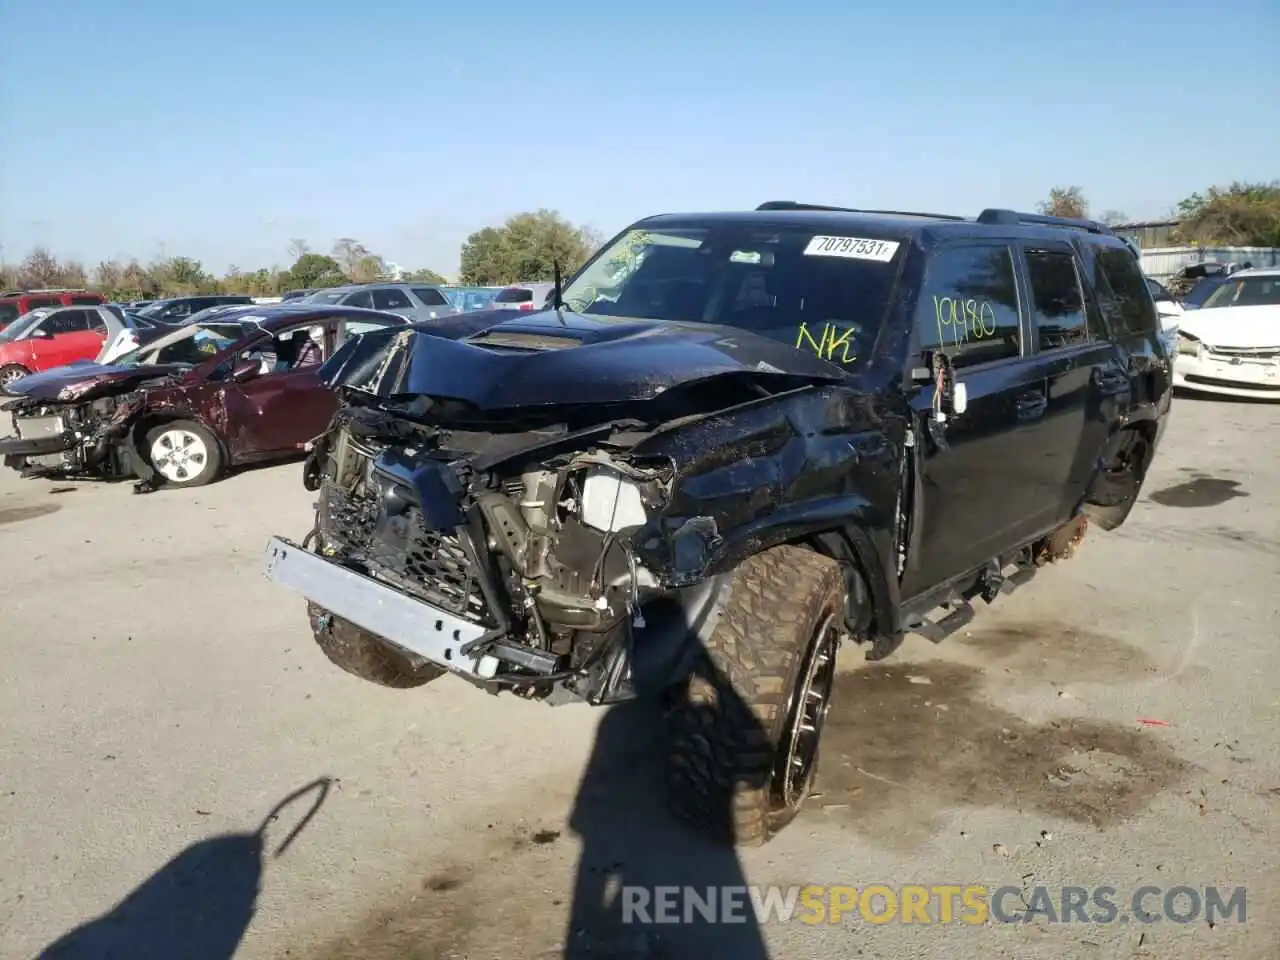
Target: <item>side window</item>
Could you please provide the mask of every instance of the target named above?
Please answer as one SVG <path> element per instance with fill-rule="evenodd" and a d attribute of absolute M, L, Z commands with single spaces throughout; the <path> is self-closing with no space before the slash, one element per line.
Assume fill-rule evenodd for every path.
<path fill-rule="evenodd" d="M 1069 252 L 1040 250 L 1027 250 L 1026 257 L 1032 295 L 1033 318 L 1038 334 L 1040 351 L 1048 351 L 1087 342 L 1089 337 L 1084 298 L 1073 255 Z"/>
<path fill-rule="evenodd" d="M 1108 248 L 1095 250 L 1095 261 L 1103 282 L 1095 285 L 1105 313 L 1117 333 L 1145 334 L 1154 332 L 1159 327 L 1158 315 L 1151 295 L 1150 284 L 1143 276 L 1138 265 L 1126 251 Z"/>
<path fill-rule="evenodd" d="M 28 310 L 32 310 L 42 307 L 56 307 L 63 306 L 59 298 L 55 297 L 30 297 L 28 305 Z"/>
<path fill-rule="evenodd" d="M 89 305 L 98 304 L 103 301 L 100 297 L 93 295 L 85 295 L 72 295 L 69 302 L 74 305 Z"/>
<path fill-rule="evenodd" d="M 1020 356 L 1020 329 L 1017 291 L 1012 256 L 1007 246 L 949 246 L 938 249 L 931 255 L 916 311 L 916 323 L 923 350 L 940 350 L 950 356 L 955 366 L 959 368 Z"/>
<path fill-rule="evenodd" d="M 106 334 L 107 329 L 107 325 L 106 321 L 99 310 L 85 310 L 88 321 L 88 329 L 94 332 Z"/>
<path fill-rule="evenodd" d="M 345 305 L 362 308 L 372 309 L 374 305 L 373 299 L 368 291 L 359 291 L 349 296 L 344 302 Z"/>
<path fill-rule="evenodd" d="M 379 289 L 372 292 L 374 308 L 382 310 L 401 309 L 413 309 L 413 304 L 402 290 L 395 289 Z"/>
<path fill-rule="evenodd" d="M 411 288 L 413 293 L 421 303 L 427 306 L 440 306 L 450 304 L 447 299 L 439 290 L 432 288 L 421 287 L 417 288 Z"/>
<path fill-rule="evenodd" d="M 52 315 L 41 324 L 41 331 L 56 335 L 60 335 L 87 331 L 89 327 L 89 320 L 86 310 L 63 310 Z"/>

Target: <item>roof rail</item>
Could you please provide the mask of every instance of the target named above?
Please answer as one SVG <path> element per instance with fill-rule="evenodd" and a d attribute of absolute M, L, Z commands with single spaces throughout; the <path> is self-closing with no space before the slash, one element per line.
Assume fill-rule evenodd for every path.
<path fill-rule="evenodd" d="M 987 208 L 977 218 L 978 223 L 990 225 L 1017 225 L 1021 224 L 1053 226 L 1084 230 L 1091 233 L 1113 235 L 1112 229 L 1103 223 L 1088 219 L 1025 213 L 999 208 Z"/>
<path fill-rule="evenodd" d="M 866 209 L 803 203 L 792 201 L 768 201 L 756 207 L 756 211 L 769 211 L 796 210 L 840 212 L 886 216 L 907 216 L 958 221 L 966 218 L 954 215 L 909 211 Z"/>

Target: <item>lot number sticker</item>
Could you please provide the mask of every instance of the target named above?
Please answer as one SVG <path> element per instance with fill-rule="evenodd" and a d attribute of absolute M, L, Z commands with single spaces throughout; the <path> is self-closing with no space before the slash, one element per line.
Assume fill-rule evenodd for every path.
<path fill-rule="evenodd" d="M 851 237 L 823 236 L 814 236 L 803 252 L 808 256 L 827 256 L 884 262 L 889 262 L 896 253 L 899 246 L 899 242 Z"/>

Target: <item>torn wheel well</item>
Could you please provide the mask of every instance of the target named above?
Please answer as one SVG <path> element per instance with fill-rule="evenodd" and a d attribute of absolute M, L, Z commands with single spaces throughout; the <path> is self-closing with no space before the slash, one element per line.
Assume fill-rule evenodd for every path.
<path fill-rule="evenodd" d="M 808 535 L 794 541 L 795 545 L 804 546 L 838 561 L 844 574 L 846 603 L 845 624 L 850 633 L 860 641 L 878 633 L 880 624 L 892 622 L 892 617 L 887 615 L 887 599 L 872 571 L 876 569 L 873 552 L 867 547 L 862 548 L 845 532 L 833 530 Z"/>

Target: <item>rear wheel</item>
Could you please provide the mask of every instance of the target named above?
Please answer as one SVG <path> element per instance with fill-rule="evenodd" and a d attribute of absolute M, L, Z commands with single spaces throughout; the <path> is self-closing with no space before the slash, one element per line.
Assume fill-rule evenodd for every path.
<path fill-rule="evenodd" d="M 28 375 L 32 372 L 20 364 L 9 364 L 0 367 L 0 390 L 7 390 L 9 385 Z"/>
<path fill-rule="evenodd" d="M 834 683 L 836 653 L 844 622 L 844 585 L 841 567 L 835 561 L 800 547 L 782 545 L 748 559 L 735 572 L 732 596 L 704 650 L 702 668 L 673 695 L 668 717 L 668 768 L 671 799 L 676 813 L 715 841 L 743 845 L 763 845 L 797 816 L 812 787 L 818 764 L 818 749 Z"/>
<path fill-rule="evenodd" d="M 1147 433 L 1139 427 L 1129 427 L 1115 435 L 1103 459 L 1103 465 L 1096 476 L 1086 504 L 1085 512 L 1103 530 L 1114 529 L 1122 524 L 1135 504 L 1151 458 L 1151 447 Z"/>
<path fill-rule="evenodd" d="M 443 675 L 448 671 L 430 664 L 417 667 L 384 640 L 308 601 L 308 614 L 316 641 L 321 650 L 331 662 L 346 672 L 365 680 L 386 687 L 405 689 L 421 686 Z"/>

